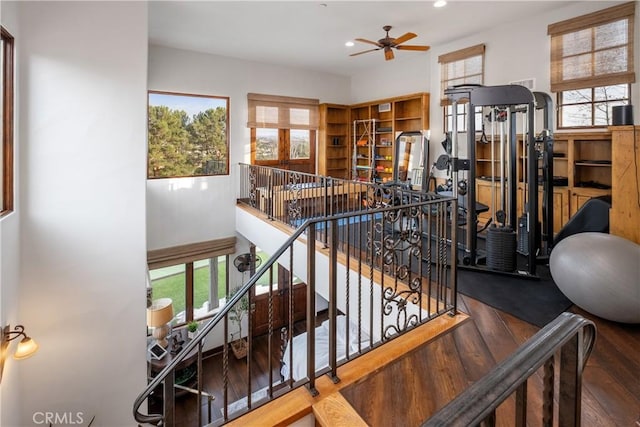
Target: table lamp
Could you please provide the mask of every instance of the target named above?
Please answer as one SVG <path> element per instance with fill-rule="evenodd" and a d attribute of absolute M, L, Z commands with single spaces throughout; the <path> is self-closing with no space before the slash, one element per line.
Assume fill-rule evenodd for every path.
<path fill-rule="evenodd" d="M 166 348 L 168 344 L 167 337 L 169 330 L 169 323 L 173 318 L 173 311 L 172 300 L 169 298 L 159 298 L 161 299 L 154 300 L 151 305 L 147 309 L 147 325 L 153 329 L 152 336 L 156 339 L 156 343 Z"/>

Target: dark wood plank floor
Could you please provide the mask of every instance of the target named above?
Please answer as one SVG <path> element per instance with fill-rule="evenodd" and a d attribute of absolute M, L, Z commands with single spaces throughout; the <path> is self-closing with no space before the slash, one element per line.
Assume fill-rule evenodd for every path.
<path fill-rule="evenodd" d="M 520 345 L 538 331 L 536 327 L 466 296 L 459 295 L 460 307 L 471 315 L 471 320 L 430 345 L 422 347 L 393 363 L 375 375 L 342 391 L 345 397 L 363 417 L 366 422 L 373 426 L 402 425 L 410 426 L 418 425 L 488 371 L 496 363 L 504 359 Z M 572 311 L 593 320 L 598 328 L 598 338 L 584 373 L 582 426 L 635 426 L 640 417 L 640 325 L 626 325 L 605 321 L 574 307 Z M 539 371 L 529 382 L 529 394 L 528 416 L 530 426 L 540 426 L 542 378 Z M 512 398 L 498 409 L 496 425 L 508 427 L 513 425 L 514 404 Z"/>
<path fill-rule="evenodd" d="M 422 347 L 395 361 L 374 375 L 343 390 L 343 394 L 370 426 L 400 425 L 405 426 L 418 425 L 471 384 L 477 380 L 539 330 L 534 326 L 464 295 L 459 295 L 459 308 L 472 316 L 470 320 L 428 345 Z M 625 426 L 640 427 L 636 422 L 640 419 L 640 325 L 626 325 L 605 321 L 574 307 L 573 311 L 595 321 L 598 329 L 597 341 L 584 373 L 582 426 Z M 266 336 L 254 340 L 252 389 L 256 390 L 268 384 L 269 358 L 274 380 L 279 378 L 278 351 L 268 355 Z M 222 387 L 222 356 L 216 355 L 204 361 L 204 388 L 217 396 L 212 405 L 213 419 L 220 417 L 223 397 L 219 391 Z M 231 356 L 229 360 L 229 403 L 246 396 L 246 359 L 238 360 Z M 539 371 L 529 382 L 529 398 L 528 413 L 531 426 L 540 426 L 542 378 Z M 176 412 L 177 426 L 197 426 L 195 395 L 178 398 Z M 498 409 L 498 426 L 511 427 L 515 408 L 512 399 Z M 280 339 L 274 337 L 273 348 L 278 349 Z M 207 410 L 203 403 L 203 418 L 206 422 Z"/>

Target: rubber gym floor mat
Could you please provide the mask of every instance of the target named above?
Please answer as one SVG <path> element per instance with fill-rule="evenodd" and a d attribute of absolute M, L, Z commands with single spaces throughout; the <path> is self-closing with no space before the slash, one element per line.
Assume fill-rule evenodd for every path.
<path fill-rule="evenodd" d="M 478 300 L 486 304 L 510 314 L 522 320 L 540 327 L 544 326 L 570 307 L 572 303 L 558 288 L 551 278 L 548 267 L 540 265 L 536 268 L 541 280 L 514 277 L 514 276 L 458 269 L 458 292 Z"/>

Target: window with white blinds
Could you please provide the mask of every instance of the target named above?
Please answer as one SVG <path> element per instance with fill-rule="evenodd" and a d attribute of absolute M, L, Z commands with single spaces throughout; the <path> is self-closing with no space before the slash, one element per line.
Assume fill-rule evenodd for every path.
<path fill-rule="evenodd" d="M 444 91 L 447 87 L 465 84 L 484 84 L 484 62 L 485 44 L 480 44 L 438 56 L 438 61 L 441 65 L 441 92 L 440 90 L 441 105 L 450 104 L 444 95 Z"/>
<path fill-rule="evenodd" d="M 551 91 L 557 92 L 558 118 L 558 128 L 580 128 L 603 127 L 611 124 L 612 107 L 630 103 L 630 84 L 635 82 L 634 61 L 634 26 L 635 2 L 630 2 L 549 25 L 548 33 L 551 37 L 550 65 Z"/>
<path fill-rule="evenodd" d="M 548 33 L 551 37 L 551 91 L 555 92 L 631 83 L 635 82 L 633 50 L 635 2 L 630 2 L 571 19 L 549 25 Z"/>
<path fill-rule="evenodd" d="M 318 128 L 318 111 L 319 99 L 314 99 L 289 97 L 249 93 L 247 97 L 248 103 L 248 120 L 247 127 L 252 128 L 302 129 L 314 130 Z"/>

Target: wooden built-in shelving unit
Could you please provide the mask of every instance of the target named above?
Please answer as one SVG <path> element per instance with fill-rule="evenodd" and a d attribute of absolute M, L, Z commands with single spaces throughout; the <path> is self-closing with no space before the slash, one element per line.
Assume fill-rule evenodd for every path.
<path fill-rule="evenodd" d="M 392 179 L 396 135 L 403 131 L 421 131 L 429 128 L 429 93 L 418 93 L 351 105 L 320 104 L 320 126 L 318 170 L 320 174 L 340 178 L 365 179 L 364 168 L 356 169 L 357 165 L 364 166 L 366 162 L 371 169 L 366 180 L 373 180 L 384 182 Z M 364 123 L 368 122 L 375 123 L 375 127 L 367 133 L 372 138 L 366 147 L 372 150 L 368 155 L 363 152 L 367 149 L 356 149 L 357 145 L 354 142 L 354 135 L 362 134 Z M 362 156 L 359 160 L 358 153 Z"/>

